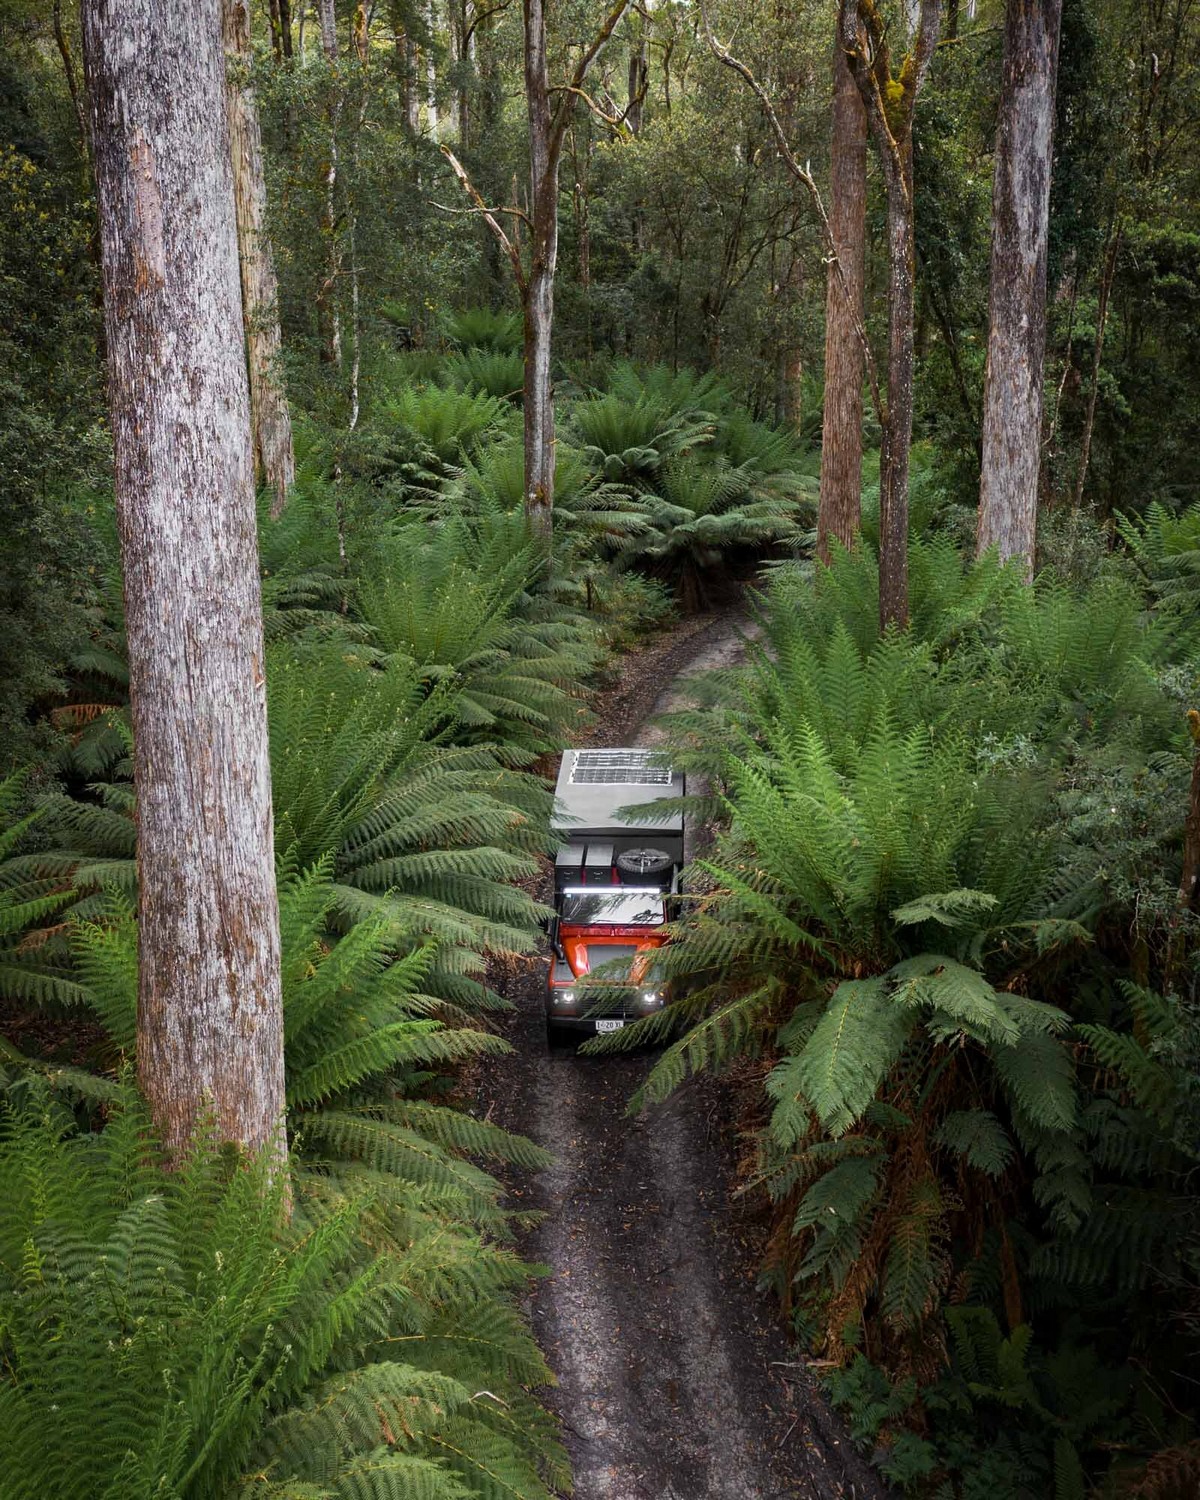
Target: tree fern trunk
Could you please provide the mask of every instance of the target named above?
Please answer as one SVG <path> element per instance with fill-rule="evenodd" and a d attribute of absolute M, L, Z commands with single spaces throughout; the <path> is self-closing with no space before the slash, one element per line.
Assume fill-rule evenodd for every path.
<path fill-rule="evenodd" d="M 168 1150 L 185 1150 L 200 1117 L 210 1114 L 219 1138 L 283 1153 L 284 1088 L 279 945 L 251 443 L 219 0 L 164 7 L 152 0 L 84 0 L 83 24 L 100 221 L 118 518 L 124 576 L 138 809 L 140 957 L 137 1046 L 139 1079 Z"/>

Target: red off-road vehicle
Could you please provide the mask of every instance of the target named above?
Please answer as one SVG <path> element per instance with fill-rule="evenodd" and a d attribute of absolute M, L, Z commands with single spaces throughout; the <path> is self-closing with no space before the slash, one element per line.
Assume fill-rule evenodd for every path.
<path fill-rule="evenodd" d="M 616 1030 L 663 1005 L 651 976 L 653 955 L 665 942 L 663 931 L 670 897 L 677 892 L 684 859 L 683 774 L 669 768 L 653 750 L 631 749 L 575 749 L 564 753 L 557 782 L 553 829 L 564 841 L 556 856 L 554 914 L 550 929 L 552 952 L 545 1000 L 549 1034 L 585 1036 Z M 636 822 L 621 812 L 637 810 Z M 651 814 L 643 811 L 653 804 L 662 804 Z"/>

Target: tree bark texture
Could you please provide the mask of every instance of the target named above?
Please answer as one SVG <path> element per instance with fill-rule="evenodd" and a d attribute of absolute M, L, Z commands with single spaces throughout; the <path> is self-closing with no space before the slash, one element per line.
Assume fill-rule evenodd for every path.
<path fill-rule="evenodd" d="M 1022 558 L 1027 576 L 1032 577 L 1035 551 L 1046 326 L 1046 280 L 1052 145 L 1061 0 L 1007 0 L 1002 78 L 994 174 L 988 346 L 983 406 L 981 484 L 977 531 L 977 556 L 996 546 L 1001 559 Z"/>
<path fill-rule="evenodd" d="M 337 198 L 340 163 L 338 139 L 344 100 L 339 67 L 335 0 L 318 0 L 318 5 L 322 50 L 329 76 L 326 108 L 327 130 L 327 159 L 324 169 L 324 201 L 322 231 L 326 242 L 325 273 L 318 288 L 316 303 L 322 342 L 322 359 L 340 369 L 342 361 L 342 337 L 338 290 L 341 273 L 341 250 L 338 231 Z"/>
<path fill-rule="evenodd" d="M 426 75 L 426 103 L 428 131 L 432 139 L 436 141 L 439 135 L 439 118 L 437 96 L 437 80 L 435 50 L 436 23 L 437 19 L 434 0 L 426 0 L 425 17 L 429 40 L 424 49 L 424 56 Z"/>
<path fill-rule="evenodd" d="M 533 536 L 548 549 L 551 543 L 555 461 L 555 426 L 551 366 L 554 284 L 558 244 L 558 186 L 561 137 L 556 141 L 547 70 L 544 0 L 523 0 L 525 76 L 530 141 L 531 199 L 530 263 L 523 299 L 524 343 L 524 440 L 526 512 Z"/>
<path fill-rule="evenodd" d="M 856 543 L 860 526 L 864 359 L 860 330 L 864 321 L 865 237 L 867 130 L 863 103 L 842 46 L 835 46 L 830 179 L 830 230 L 837 259 L 829 262 L 827 275 L 824 402 L 817 538 L 820 561 L 829 563 L 831 538 L 851 549 Z"/>
<path fill-rule="evenodd" d="M 908 530 L 909 470 L 913 420 L 915 237 L 912 134 L 916 102 L 935 50 L 941 18 L 940 0 L 920 0 L 916 34 L 896 76 L 892 73 L 885 21 L 874 0 L 841 0 L 839 39 L 862 99 L 869 131 L 879 157 L 886 195 L 888 259 L 888 373 L 886 402 L 883 407 L 880 470 L 880 627 L 908 626 Z"/>
<path fill-rule="evenodd" d="M 251 62 L 251 20 L 248 0 L 222 0 L 222 19 L 226 61 L 226 102 L 228 114 L 251 407 L 252 436 L 257 472 L 273 492 L 271 515 L 278 518 L 296 474 L 290 415 L 283 379 L 277 281 L 266 223 L 266 195 L 259 116 L 249 73 Z"/>
<path fill-rule="evenodd" d="M 1077 510 L 1082 506 L 1090 458 L 1109 304 L 1123 232 L 1123 225 L 1114 220 L 1109 229 L 1108 242 L 1101 277 L 1089 392 L 1086 404 L 1074 498 L 1074 505 Z"/>
<path fill-rule="evenodd" d="M 640 33 L 630 47 L 628 63 L 628 87 L 625 123 L 633 136 L 640 136 L 643 126 L 644 103 L 648 87 L 649 76 L 648 45 L 644 34 Z"/>
<path fill-rule="evenodd" d="M 912 436 L 914 363 L 913 318 L 915 268 L 915 238 L 911 207 L 911 174 L 904 193 L 894 185 L 887 194 L 888 274 L 888 349 L 887 418 L 882 431 L 880 465 L 880 627 L 894 624 L 903 627 L 908 623 L 908 530 L 909 469 Z"/>
<path fill-rule="evenodd" d="M 279 941 L 251 444 L 229 138 L 225 109 L 220 0 L 162 7 L 153 0 L 84 0 L 83 27 L 100 222 L 118 521 L 122 555 L 133 717 L 139 860 L 138 1076 L 167 1149 L 176 1156 L 186 1148 L 201 1117 L 211 1115 L 218 1138 L 284 1154 L 284 1083 Z"/>

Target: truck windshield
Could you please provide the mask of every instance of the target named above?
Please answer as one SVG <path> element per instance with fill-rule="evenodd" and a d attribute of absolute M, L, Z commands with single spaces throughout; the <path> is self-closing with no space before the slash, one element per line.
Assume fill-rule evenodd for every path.
<path fill-rule="evenodd" d="M 616 887 L 609 890 L 568 891 L 562 894 L 560 912 L 561 922 L 580 925 L 658 926 L 665 921 L 662 896 L 659 892 L 632 891 Z"/>

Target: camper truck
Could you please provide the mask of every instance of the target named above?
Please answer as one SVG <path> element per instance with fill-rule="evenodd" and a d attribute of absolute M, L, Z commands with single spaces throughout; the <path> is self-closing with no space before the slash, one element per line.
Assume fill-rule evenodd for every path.
<path fill-rule="evenodd" d="M 555 861 L 554 912 L 550 925 L 551 954 L 546 995 L 547 1030 L 552 1040 L 615 1031 L 661 1007 L 665 999 L 653 980 L 653 957 L 663 943 L 671 896 L 677 895 L 684 856 L 684 775 L 663 763 L 662 754 L 640 748 L 586 749 L 568 750 L 563 756 L 557 782 L 553 829 L 560 842 Z"/>

